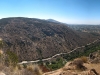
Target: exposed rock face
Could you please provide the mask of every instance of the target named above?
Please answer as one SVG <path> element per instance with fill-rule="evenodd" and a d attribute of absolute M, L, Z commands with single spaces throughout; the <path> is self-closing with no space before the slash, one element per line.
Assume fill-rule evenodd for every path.
<path fill-rule="evenodd" d="M 9 18 L 1 19 L 0 22 L 0 38 L 2 38 L 7 45 L 5 46 L 4 50 L 5 50 L 9 49 L 17 54 L 19 58 L 19 60 L 33 60 L 37 59 L 46 58 L 58 53 L 63 52 L 67 52 L 74 48 L 85 44 L 91 41 L 90 39 L 84 38 L 84 39 L 75 32 L 70 29 L 66 26 L 60 23 L 56 23 L 50 22 L 44 20 L 29 18 L 24 18 L 18 17 L 20 18 Z"/>

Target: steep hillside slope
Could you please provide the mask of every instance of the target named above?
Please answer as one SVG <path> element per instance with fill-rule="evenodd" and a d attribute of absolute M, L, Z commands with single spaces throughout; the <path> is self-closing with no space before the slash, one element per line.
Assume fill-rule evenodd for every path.
<path fill-rule="evenodd" d="M 66 26 L 62 24 L 50 22 L 43 20 L 32 18 L 28 18 L 16 17 L 18 18 L 14 17 L 16 18 L 5 18 L 0 20 L 0 38 L 2 38 L 7 45 L 4 48 L 5 51 L 9 49 L 14 52 L 18 55 L 20 61 L 23 60 L 32 60 L 46 58 L 58 53 L 63 52 L 67 52 L 75 48 L 76 47 L 80 46 L 94 40 L 94 38 L 90 39 L 88 39 L 88 37 L 83 38 Z"/>

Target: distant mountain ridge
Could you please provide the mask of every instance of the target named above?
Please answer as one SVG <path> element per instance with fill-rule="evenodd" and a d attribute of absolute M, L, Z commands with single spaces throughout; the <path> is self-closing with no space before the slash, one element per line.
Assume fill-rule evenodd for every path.
<path fill-rule="evenodd" d="M 24 61 L 25 60 L 29 61 L 30 60 L 34 60 L 38 59 L 47 58 L 54 55 L 58 53 L 65 52 L 67 52 L 75 48 L 76 47 L 84 45 L 87 43 L 90 43 L 88 42 L 93 41 L 93 38 L 88 38 L 88 36 L 87 36 L 84 38 L 81 36 L 76 32 L 70 29 L 70 28 L 63 24 L 59 23 L 55 23 L 48 21 L 39 19 L 31 18 L 17 17 L 13 17 L 15 18 L 5 18 L 0 20 L 0 38 L 2 38 L 7 45 L 4 47 L 4 51 L 8 50 L 8 49 L 14 52 L 18 55 L 20 61 Z"/>
<path fill-rule="evenodd" d="M 53 19 L 47 19 L 47 21 L 57 23 L 62 23 Z"/>

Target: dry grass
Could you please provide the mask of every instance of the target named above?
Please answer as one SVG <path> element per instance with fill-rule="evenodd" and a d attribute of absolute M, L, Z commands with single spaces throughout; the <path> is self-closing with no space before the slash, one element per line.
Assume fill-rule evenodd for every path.
<path fill-rule="evenodd" d="M 87 63 L 88 60 L 86 56 L 83 56 L 79 58 L 85 63 Z"/>
<path fill-rule="evenodd" d="M 37 64 L 31 65 L 33 64 L 29 65 L 28 64 L 25 68 L 25 65 L 14 65 L 16 66 L 11 65 L 11 62 L 6 64 L 10 65 L 8 67 L 5 63 L 4 56 L 4 54 L 1 54 L 0 61 L 0 73 L 3 74 L 4 73 L 6 75 L 42 75 L 42 71 Z"/>
<path fill-rule="evenodd" d="M 37 64 L 33 64 L 35 65 L 29 65 L 27 66 L 27 70 L 33 73 L 33 75 L 42 75 L 42 71 Z"/>
<path fill-rule="evenodd" d="M 76 67 L 76 69 L 81 70 L 85 70 L 87 68 L 82 64 L 84 63 L 82 59 L 78 58 L 73 61 L 73 65 L 77 66 Z"/>
<path fill-rule="evenodd" d="M 85 63 L 84 66 L 85 66 L 89 69 L 95 69 L 100 75 L 100 63 L 96 64 L 92 64 L 92 63 L 89 64 Z"/>
<path fill-rule="evenodd" d="M 24 68 L 21 66 L 15 66 L 17 67 L 10 66 L 8 67 L 4 65 L 0 65 L 0 71 L 7 75 L 42 75 L 43 74 L 41 70 L 38 65 L 30 65 L 26 68 Z"/>

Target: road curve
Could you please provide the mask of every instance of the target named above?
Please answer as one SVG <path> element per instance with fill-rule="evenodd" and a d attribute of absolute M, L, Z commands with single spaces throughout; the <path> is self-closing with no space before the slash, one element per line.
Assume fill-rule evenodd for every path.
<path fill-rule="evenodd" d="M 68 54 L 80 48 L 84 48 L 86 46 L 80 46 L 82 47 L 77 47 L 73 49 L 73 50 L 66 53 L 62 53 L 56 54 L 51 57 L 43 59 L 42 60 L 42 61 L 46 61 L 51 59 L 57 56 L 59 56 L 63 54 Z M 41 60 L 37 60 L 33 61 L 23 61 L 17 64 L 25 64 L 32 63 L 36 63 L 40 61 Z M 100 39 L 97 39 L 95 40 L 91 43 L 86 44 L 89 45 L 90 45 L 98 41 Z"/>

